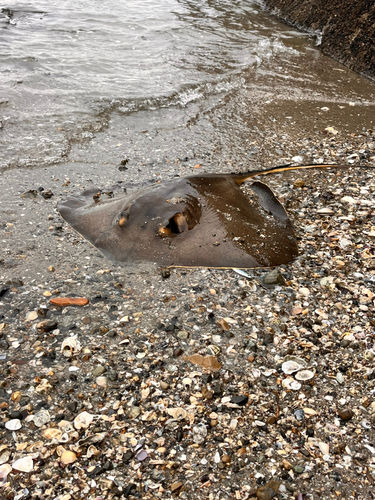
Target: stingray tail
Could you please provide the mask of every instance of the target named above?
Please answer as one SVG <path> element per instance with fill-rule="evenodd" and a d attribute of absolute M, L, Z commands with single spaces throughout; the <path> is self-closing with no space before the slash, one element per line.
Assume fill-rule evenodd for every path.
<path fill-rule="evenodd" d="M 233 174 L 234 179 L 237 184 L 241 184 L 251 178 L 258 176 L 268 175 L 292 170 L 309 169 L 335 168 L 349 168 L 354 166 L 352 165 L 324 164 L 317 164 L 299 165 L 285 164 L 287 165 L 282 165 L 263 170 L 255 170 L 237 174 Z M 358 166 L 356 167 L 369 168 L 375 168 L 368 166 Z"/>

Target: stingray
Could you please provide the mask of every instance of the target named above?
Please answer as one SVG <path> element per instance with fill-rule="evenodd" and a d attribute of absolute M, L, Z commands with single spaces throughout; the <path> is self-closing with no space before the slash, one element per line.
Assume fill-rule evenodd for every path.
<path fill-rule="evenodd" d="M 264 170 L 257 170 L 236 174 L 206 174 L 191 176 L 153 184 L 128 194 L 123 189 L 108 193 L 96 188 L 89 189 L 79 195 L 70 197 L 58 204 L 60 214 L 70 226 L 87 239 L 107 257 L 119 263 L 149 261 L 165 267 L 253 268 L 278 266 L 292 261 L 299 253 L 293 226 L 282 205 L 268 186 L 257 180 L 248 185 L 252 196 L 247 196 L 239 187 L 246 181 L 255 177 L 291 170 L 328 167 L 343 168 L 348 165 L 309 165 L 295 166 L 285 165 Z"/>

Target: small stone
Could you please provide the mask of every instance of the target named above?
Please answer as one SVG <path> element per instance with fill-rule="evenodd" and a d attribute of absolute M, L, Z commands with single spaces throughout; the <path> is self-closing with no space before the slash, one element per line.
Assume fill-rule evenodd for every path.
<path fill-rule="evenodd" d="M 223 456 L 222 454 L 221 460 L 223 463 L 228 464 L 231 462 L 231 457 L 229 455 L 225 454 Z"/>
<path fill-rule="evenodd" d="M 68 465 L 75 462 L 77 459 L 77 457 L 75 453 L 71 451 L 67 450 L 66 450 L 61 454 L 60 461 L 61 463 L 65 465 Z"/>
<path fill-rule="evenodd" d="M 170 385 L 166 382 L 162 381 L 160 381 L 160 387 L 162 390 L 166 390 L 169 389 Z"/>
<path fill-rule="evenodd" d="M 183 483 L 181 482 L 176 482 L 178 483 L 173 483 L 170 487 L 172 493 L 174 493 L 181 489 L 183 487 Z"/>
<path fill-rule="evenodd" d="M 297 474 L 302 474 L 304 472 L 305 468 L 305 466 L 303 465 L 296 465 L 293 467 L 293 471 Z"/>
<path fill-rule="evenodd" d="M 303 421 L 305 417 L 305 412 L 301 409 L 297 409 L 294 414 L 295 418 L 299 421 Z"/>
<path fill-rule="evenodd" d="M 75 401 L 73 401 L 67 404 L 67 408 L 71 413 L 75 413 L 76 412 L 78 407 L 78 403 Z"/>
<path fill-rule="evenodd" d="M 99 365 L 95 367 L 92 373 L 93 373 L 93 376 L 99 376 L 106 372 L 107 371 L 106 367 L 102 366 L 103 365 Z"/>
<path fill-rule="evenodd" d="M 36 325 L 37 330 L 41 333 L 47 333 L 55 329 L 56 329 L 58 324 L 56 320 L 52 319 L 48 319 L 41 322 Z"/>
<path fill-rule="evenodd" d="M 31 457 L 32 456 L 26 456 L 17 460 L 12 464 L 12 468 L 20 472 L 24 472 L 27 473 L 32 471 L 33 469 L 33 461 Z"/>
<path fill-rule="evenodd" d="M 82 318 L 82 323 L 86 325 L 90 324 L 91 322 L 91 318 L 89 316 L 85 316 L 87 317 Z"/>
<path fill-rule="evenodd" d="M 275 497 L 279 490 L 280 486 L 280 482 L 274 479 L 273 479 L 267 483 L 259 488 L 258 488 L 256 492 L 256 496 L 257 500 L 270 500 L 274 497 Z"/>
<path fill-rule="evenodd" d="M 179 347 L 177 348 L 173 351 L 173 355 L 174 357 L 178 357 L 182 355 L 184 352 L 182 348 Z"/>
<path fill-rule="evenodd" d="M 50 304 L 62 307 L 73 306 L 83 306 L 88 304 L 89 300 L 86 298 L 58 297 L 59 298 L 54 298 L 50 299 Z"/>
<path fill-rule="evenodd" d="M 286 470 L 292 470 L 293 468 L 293 466 L 288 460 L 284 459 L 283 461 L 282 459 L 281 466 Z"/>
<path fill-rule="evenodd" d="M 49 272 L 54 272 L 55 270 L 54 266 L 49 266 L 48 269 Z"/>
<path fill-rule="evenodd" d="M 107 378 L 102 376 L 100 376 L 96 378 L 96 384 L 100 387 L 107 387 L 108 383 Z"/>
<path fill-rule="evenodd" d="M 304 187 L 305 183 L 304 182 L 302 179 L 296 179 L 293 184 L 294 189 L 295 188 L 299 188 Z"/>
<path fill-rule="evenodd" d="M 278 269 L 274 269 L 262 277 L 262 284 L 267 287 L 278 286 L 285 286 L 286 284 L 284 279 L 281 273 Z"/>
<path fill-rule="evenodd" d="M 342 409 L 338 410 L 338 414 L 341 419 L 345 421 L 347 421 L 351 419 L 354 415 L 354 413 L 351 409 L 345 408 L 346 409 Z"/>
<path fill-rule="evenodd" d="M 132 418 L 136 418 L 140 415 L 141 411 L 141 408 L 137 406 L 133 406 L 130 411 L 130 417 Z"/>
<path fill-rule="evenodd" d="M 231 403 L 241 406 L 243 406 L 247 404 L 249 399 L 247 395 L 239 395 L 237 396 L 233 396 L 231 399 Z"/>
<path fill-rule="evenodd" d="M 169 269 L 167 268 L 165 268 L 161 270 L 161 275 L 163 279 L 167 279 L 171 277 L 170 276 L 171 274 Z"/>
<path fill-rule="evenodd" d="M 189 335 L 188 331 L 182 330 L 177 333 L 177 337 L 182 340 L 184 340 L 188 339 Z"/>

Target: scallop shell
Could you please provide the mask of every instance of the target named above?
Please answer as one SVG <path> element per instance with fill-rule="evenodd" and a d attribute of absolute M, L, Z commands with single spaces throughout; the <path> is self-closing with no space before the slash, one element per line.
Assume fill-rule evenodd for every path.
<path fill-rule="evenodd" d="M 289 375 L 298 371 L 302 369 L 304 367 L 294 361 L 287 361 L 282 364 L 282 370 L 285 374 Z"/>
<path fill-rule="evenodd" d="M 298 373 L 296 373 L 295 378 L 300 381 L 304 381 L 312 379 L 315 375 L 314 371 L 308 370 L 307 369 L 305 370 L 298 371 Z"/>

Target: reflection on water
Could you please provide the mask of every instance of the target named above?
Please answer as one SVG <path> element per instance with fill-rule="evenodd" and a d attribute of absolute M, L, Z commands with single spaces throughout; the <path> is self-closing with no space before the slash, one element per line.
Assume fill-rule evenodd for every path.
<path fill-rule="evenodd" d="M 291 46 L 304 47 L 306 36 L 294 33 L 263 13 L 254 2 L 221 0 L 211 1 L 144 0 L 116 2 L 109 0 L 98 2 L 91 0 L 58 2 L 40 0 L 36 2 L 14 2 L 3 9 L 0 19 L 0 41 L 2 48 L 0 56 L 0 109 L 2 113 L 1 145 L 2 149 L 1 167 L 8 165 L 15 167 L 47 164 L 59 160 L 68 154 L 72 141 L 88 139 L 106 124 L 111 111 L 118 109 L 123 113 L 168 106 L 183 106 L 192 100 L 203 99 L 211 92 L 223 92 L 242 84 L 241 73 L 281 55 L 287 62 L 298 53 Z"/>

